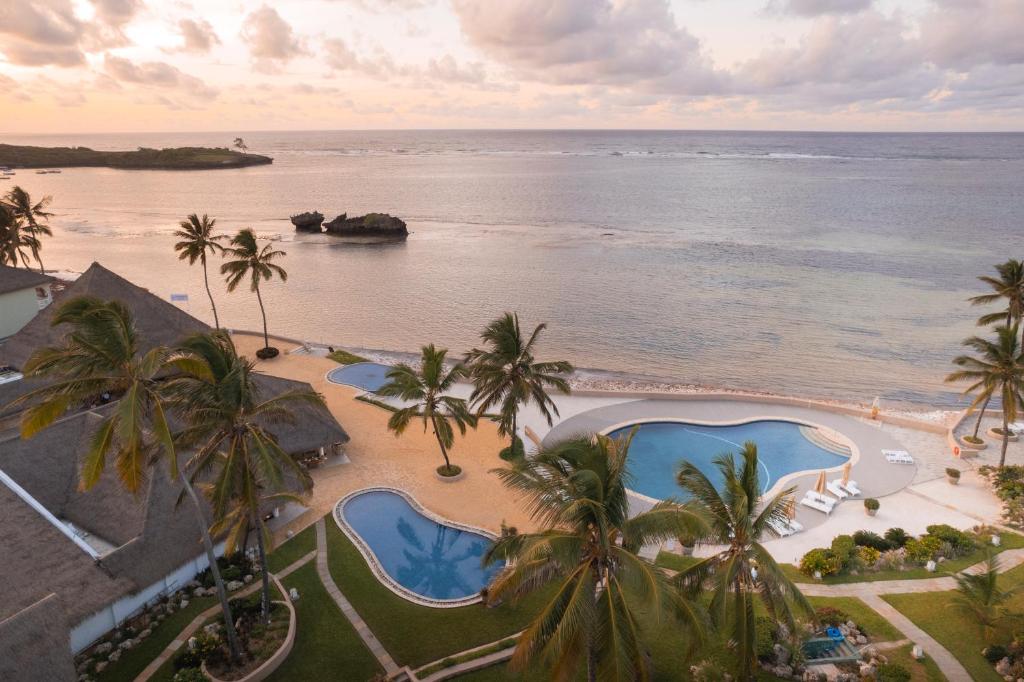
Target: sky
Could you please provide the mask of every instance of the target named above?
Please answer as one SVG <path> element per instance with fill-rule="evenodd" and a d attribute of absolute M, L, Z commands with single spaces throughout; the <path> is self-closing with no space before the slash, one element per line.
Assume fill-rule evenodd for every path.
<path fill-rule="evenodd" d="M 1024 130 L 1024 0 L 275 0 L 0 0 L 0 133 L 461 128 L 602 128 L 916 131 Z"/>

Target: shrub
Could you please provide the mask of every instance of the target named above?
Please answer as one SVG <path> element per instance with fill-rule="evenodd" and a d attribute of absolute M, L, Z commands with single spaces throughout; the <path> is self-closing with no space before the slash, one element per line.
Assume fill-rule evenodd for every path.
<path fill-rule="evenodd" d="M 819 571 L 822 577 L 835 574 L 839 572 L 841 568 L 841 562 L 830 549 L 816 548 L 809 551 L 801 558 L 800 567 L 800 571 L 806 575 L 812 576 Z"/>
<path fill-rule="evenodd" d="M 954 479 L 959 479 L 961 475 L 960 470 L 950 467 L 945 469 L 946 475 Z"/>
<path fill-rule="evenodd" d="M 236 581 L 242 578 L 242 569 L 236 565 L 231 565 L 224 569 L 221 574 L 222 578 L 225 582 Z"/>
<path fill-rule="evenodd" d="M 898 527 L 894 527 L 887 530 L 884 535 L 885 539 L 892 544 L 893 548 L 903 548 L 911 538 L 910 534 Z"/>
<path fill-rule="evenodd" d="M 858 547 L 858 558 L 865 567 L 874 567 L 881 555 L 880 551 L 872 547 L 864 546 Z"/>
<path fill-rule="evenodd" d="M 175 673 L 173 678 L 173 682 L 208 682 L 208 677 L 202 672 L 200 668 L 194 667 L 182 669 Z"/>
<path fill-rule="evenodd" d="M 772 658 L 774 654 L 776 624 L 768 617 L 761 616 L 756 618 L 755 623 L 755 652 L 759 659 L 766 660 Z"/>
<path fill-rule="evenodd" d="M 926 528 L 928 535 L 949 543 L 957 554 L 966 554 L 976 549 L 977 545 L 975 539 L 968 534 L 952 527 L 946 524 L 931 525 Z"/>
<path fill-rule="evenodd" d="M 850 620 L 849 615 L 840 609 L 828 606 L 816 608 L 815 612 L 818 621 L 824 625 L 829 626 L 837 626 L 845 623 Z"/>
<path fill-rule="evenodd" d="M 886 663 L 879 666 L 877 676 L 878 682 L 909 682 L 912 678 L 911 673 L 903 667 L 899 665 Z"/>
<path fill-rule="evenodd" d="M 831 552 L 840 561 L 840 571 L 849 569 L 856 555 L 857 547 L 852 536 L 848 535 L 839 535 L 831 542 Z"/>
<path fill-rule="evenodd" d="M 882 571 L 890 570 L 897 571 L 902 570 L 904 565 L 905 560 L 904 551 L 901 549 L 893 549 L 881 553 L 874 566 L 877 570 Z"/>
<path fill-rule="evenodd" d="M 878 500 L 874 498 L 868 498 L 864 500 L 864 507 L 869 510 L 873 510 L 877 511 L 880 507 L 880 504 Z"/>
<path fill-rule="evenodd" d="M 517 436 L 512 445 L 504 448 L 499 452 L 499 457 L 506 462 L 513 462 L 521 460 L 525 457 L 525 453 L 523 441 Z"/>
<path fill-rule="evenodd" d="M 907 559 L 913 562 L 920 563 L 925 563 L 938 557 L 942 548 L 942 541 L 936 537 L 927 535 L 919 539 L 913 539 L 907 542 L 905 549 Z"/>
<path fill-rule="evenodd" d="M 989 663 L 994 664 L 1008 656 L 1009 653 L 1006 647 L 998 644 L 990 644 L 982 652 L 983 655 Z"/>
<path fill-rule="evenodd" d="M 854 533 L 853 537 L 855 544 L 861 547 L 867 547 L 883 552 L 894 548 L 894 544 L 873 531 L 859 530 Z"/>

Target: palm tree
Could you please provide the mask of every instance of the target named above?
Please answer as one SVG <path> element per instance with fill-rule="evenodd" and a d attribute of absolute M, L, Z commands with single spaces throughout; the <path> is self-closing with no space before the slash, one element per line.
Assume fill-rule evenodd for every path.
<path fill-rule="evenodd" d="M 286 252 L 273 249 L 271 244 L 267 244 L 261 249 L 257 242 L 256 235 L 250 227 L 240 231 L 231 241 L 231 246 L 225 250 L 228 255 L 236 259 L 222 264 L 220 273 L 226 275 L 229 292 L 233 292 L 238 285 L 248 275 L 250 279 L 250 290 L 256 293 L 262 314 L 265 345 L 264 352 L 270 349 L 265 311 L 259 287 L 260 281 L 270 281 L 275 274 L 283 281 L 287 281 L 287 272 L 273 261 L 286 255 Z"/>
<path fill-rule="evenodd" d="M 1024 354 L 1018 341 L 1018 325 L 995 327 L 997 338 L 993 341 L 976 336 L 966 339 L 962 344 L 974 350 L 975 355 L 962 355 L 955 358 L 952 363 L 962 368 L 946 376 L 946 382 L 972 381 L 965 393 L 983 389 L 971 405 L 977 404 L 985 393 L 994 394 L 998 392 L 1001 399 L 1003 420 L 1002 431 L 1003 439 L 999 467 L 1004 468 L 1009 435 L 1009 423 L 1016 420 L 1018 412 L 1024 405 Z"/>
<path fill-rule="evenodd" d="M 620 440 L 602 435 L 567 439 L 495 472 L 507 488 L 524 497 L 532 517 L 542 528 L 533 533 L 502 536 L 485 555 L 485 565 L 505 561 L 507 565 L 486 590 L 491 603 L 523 596 L 554 583 L 554 592 L 520 636 L 510 664 L 517 672 L 539 660 L 550 665 L 552 679 L 571 680 L 585 667 L 588 679 L 649 680 L 648 657 L 641 639 L 641 618 L 672 614 L 689 633 L 692 644 L 704 638 L 703 622 L 697 602 L 680 599 L 670 588 L 663 572 L 637 554 L 641 547 L 669 539 L 704 535 L 708 525 L 692 508 L 672 501 L 660 502 L 647 512 L 629 518 L 626 463 L 631 436 Z"/>
<path fill-rule="evenodd" d="M 949 606 L 978 624 L 986 641 L 991 641 L 1000 627 L 1009 615 L 1005 607 L 1006 602 L 1019 590 L 1019 586 L 1004 591 L 998 586 L 999 563 L 998 555 L 988 552 L 984 570 L 977 573 L 961 573 L 953 575 L 958 587 Z"/>
<path fill-rule="evenodd" d="M 766 533 L 775 534 L 770 523 L 783 521 L 795 488 L 785 489 L 766 501 L 762 500 L 756 443 L 746 442 L 740 454 L 742 462 L 737 463 L 731 453 L 720 454 L 714 461 L 724 480 L 721 492 L 715 487 L 705 473 L 687 460 L 680 466 L 677 483 L 691 496 L 697 509 L 710 520 L 711 531 L 704 541 L 725 548 L 680 572 L 675 579 L 684 594 L 696 596 L 705 591 L 711 592 L 710 613 L 712 622 L 726 633 L 731 646 L 735 649 L 736 671 L 740 679 L 753 679 L 756 672 L 754 599 L 759 598 L 772 618 L 783 623 L 794 633 L 798 614 L 813 618 L 814 610 L 799 590 L 785 575 L 761 542 Z"/>
<path fill-rule="evenodd" d="M 21 430 L 23 438 L 31 437 L 63 415 L 67 409 L 91 401 L 104 394 L 117 398 L 117 402 L 104 416 L 90 442 L 80 473 L 80 489 L 87 490 L 96 484 L 112 455 L 118 477 L 125 488 L 135 494 L 140 491 L 155 457 L 162 455 L 169 466 L 171 480 L 179 479 L 193 503 L 203 543 L 225 618 L 228 646 L 233 658 L 237 658 L 240 651 L 226 592 L 219 570 L 202 504 L 187 476 L 179 475 L 175 438 L 171 431 L 165 408 L 163 378 L 175 363 L 166 347 L 156 347 L 143 354 L 132 314 L 123 303 L 81 296 L 66 302 L 55 313 L 52 324 L 69 324 L 71 329 L 60 346 L 39 349 L 28 360 L 24 369 L 26 377 L 47 379 L 48 384 L 21 397 L 18 404 L 32 404 L 22 415 Z"/>
<path fill-rule="evenodd" d="M 284 490 L 289 484 L 306 494 L 313 485 L 306 471 L 282 449 L 266 425 L 293 420 L 290 408 L 304 404 L 326 410 L 322 397 L 311 390 L 295 389 L 264 399 L 254 379 L 254 363 L 239 355 L 226 332 L 219 332 L 191 336 L 180 344 L 178 368 L 183 372 L 169 380 L 167 390 L 171 403 L 187 425 L 179 435 L 181 442 L 196 449 L 187 466 L 193 479 L 212 477 L 203 487 L 211 501 L 214 514 L 213 533 L 227 532 L 225 551 L 229 554 L 245 547 L 249 531 L 255 531 L 263 584 L 262 609 L 264 620 L 269 618 L 271 592 L 267 552 L 272 539 L 262 517 L 268 504 L 302 498 Z"/>
<path fill-rule="evenodd" d="M 973 297 L 968 300 L 974 305 L 987 305 L 1005 300 L 1006 310 L 983 315 L 978 321 L 978 326 L 986 326 L 1003 322 L 1008 327 L 1015 323 L 1019 324 L 1024 318 L 1024 262 L 1015 259 L 1011 259 L 1006 262 L 995 266 L 999 277 L 985 276 L 979 276 L 979 280 L 989 285 L 992 289 L 993 293 Z"/>
<path fill-rule="evenodd" d="M 40 253 L 42 247 L 41 236 L 52 236 L 52 231 L 45 223 L 53 214 L 46 211 L 46 207 L 52 202 L 52 196 L 45 196 L 38 202 L 34 203 L 28 193 L 19 186 L 14 186 L 2 200 L 9 211 L 24 222 L 24 231 L 33 238 L 27 245 L 30 249 L 34 258 L 39 264 L 41 273 L 45 272 Z"/>
<path fill-rule="evenodd" d="M 570 393 L 569 383 L 561 376 L 573 372 L 573 366 L 567 361 L 535 362 L 533 353 L 535 345 L 541 332 L 547 327 L 540 323 L 525 342 L 521 333 L 517 314 L 506 313 L 492 322 L 480 333 L 486 349 L 473 348 L 466 356 L 466 362 L 474 382 L 474 389 L 470 398 L 479 417 L 495 406 L 499 406 L 498 430 L 500 434 L 511 438 L 511 453 L 516 454 L 518 438 L 518 413 L 520 406 L 534 401 L 551 426 L 559 410 L 546 391 L 550 386 L 564 394 Z"/>
<path fill-rule="evenodd" d="M 438 349 L 432 344 L 423 347 L 419 371 L 404 363 L 398 364 L 386 373 L 389 382 L 376 391 L 383 396 L 394 396 L 412 404 L 394 412 L 388 422 L 388 429 L 400 436 L 415 418 L 423 421 L 424 432 L 431 428 L 436 438 L 445 462 L 441 475 L 454 475 L 458 473 L 450 463 L 448 451 L 454 444 L 453 421 L 461 434 L 465 436 L 467 425 L 475 428 L 477 419 L 470 411 L 464 399 L 445 395 L 459 379 L 465 376 L 466 371 L 464 365 L 458 364 L 449 369 L 444 366 L 447 349 Z"/>
<path fill-rule="evenodd" d="M 29 254 L 38 252 L 40 245 L 38 239 L 25 229 L 23 219 L 6 205 L 0 202 L 0 264 L 10 265 L 12 267 L 18 267 L 19 260 L 25 267 L 29 267 Z"/>
<path fill-rule="evenodd" d="M 242 137 L 236 137 L 233 142 L 233 146 L 240 150 L 243 154 L 247 153 L 248 148 Z"/>
<path fill-rule="evenodd" d="M 182 239 L 173 246 L 178 255 L 180 260 L 188 260 L 192 266 L 198 259 L 203 267 L 204 283 L 210 301 L 215 320 L 215 326 L 219 328 L 219 320 L 213 297 L 209 285 L 207 269 L 207 253 L 216 254 L 224 251 L 224 247 L 219 242 L 227 238 L 225 235 L 212 235 L 213 229 L 216 223 L 216 219 L 209 219 L 205 213 L 201 219 L 194 213 L 179 223 L 180 228 L 174 235 Z"/>

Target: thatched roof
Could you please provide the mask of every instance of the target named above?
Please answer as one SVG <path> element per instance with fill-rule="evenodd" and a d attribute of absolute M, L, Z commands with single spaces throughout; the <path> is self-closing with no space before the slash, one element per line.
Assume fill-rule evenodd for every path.
<path fill-rule="evenodd" d="M 5 265 L 0 265 L 0 294 L 36 287 L 45 284 L 54 282 L 54 278 L 44 274 L 23 268 L 18 268 Z"/>
<path fill-rule="evenodd" d="M 343 428 L 328 411 L 307 405 L 293 406 L 294 422 L 268 425 L 268 429 L 275 434 L 282 449 L 291 454 L 298 454 L 316 449 L 322 446 L 345 443 L 349 441 L 349 437 Z M 255 381 L 264 397 L 268 397 L 292 390 L 311 390 L 311 386 L 307 383 L 264 374 L 256 374 Z"/>
<path fill-rule="evenodd" d="M 26 608 L 6 618 L 0 618 L 0 680 L 7 682 L 36 682 L 43 680 L 50 682 L 73 682 L 77 677 L 69 645 L 67 623 L 59 600 L 53 593 Z"/>

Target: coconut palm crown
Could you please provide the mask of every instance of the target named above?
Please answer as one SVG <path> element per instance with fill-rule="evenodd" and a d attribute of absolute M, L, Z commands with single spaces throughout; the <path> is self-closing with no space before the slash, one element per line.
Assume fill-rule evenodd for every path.
<path fill-rule="evenodd" d="M 431 429 L 438 443 L 445 462 L 445 472 L 452 472 L 448 451 L 454 445 L 454 431 L 452 423 L 464 436 L 469 426 L 476 428 L 477 419 L 469 410 L 467 403 L 464 399 L 446 395 L 458 380 L 466 375 L 466 369 L 461 363 L 448 368 L 444 365 L 448 349 L 438 349 L 432 343 L 421 348 L 421 364 L 418 370 L 404 363 L 398 364 L 386 373 L 388 382 L 376 392 L 383 396 L 397 397 L 412 404 L 394 412 L 388 422 L 388 429 L 400 436 L 416 418 L 422 420 L 424 432 Z"/>
<path fill-rule="evenodd" d="M 260 248 L 254 231 L 249 227 L 240 231 L 231 239 L 231 246 L 224 249 L 227 256 L 234 259 L 221 265 L 221 274 L 225 275 L 229 292 L 233 292 L 245 278 L 249 278 L 250 290 L 256 293 L 262 315 L 265 347 L 269 348 L 266 316 L 259 285 L 261 281 L 269 281 L 276 275 L 283 281 L 287 281 L 287 272 L 273 261 L 285 256 L 286 252 L 273 249 L 272 243 Z"/>
<path fill-rule="evenodd" d="M 626 464 L 631 436 L 619 440 L 602 435 L 573 438 L 542 449 L 536 454 L 494 471 L 505 486 L 525 498 L 530 514 L 542 529 L 537 532 L 504 536 L 485 555 L 485 563 L 506 562 L 506 566 L 487 589 L 488 601 L 514 600 L 543 587 L 554 586 L 550 598 L 520 636 L 511 663 L 515 671 L 531 665 L 546 665 L 553 680 L 572 680 L 583 669 L 589 679 L 643 680 L 650 679 L 649 658 L 641 637 L 642 619 L 670 615 L 679 620 L 681 640 L 697 646 L 704 636 L 702 612 L 695 602 L 681 599 L 670 589 L 662 571 L 636 554 L 642 546 L 674 538 L 702 536 L 708 527 L 700 514 L 687 506 L 666 500 L 630 519 Z"/>
<path fill-rule="evenodd" d="M 506 313 L 501 317 L 491 322 L 480 335 L 485 348 L 474 348 L 465 356 L 475 386 L 469 401 L 475 406 L 478 417 L 498 406 L 498 434 L 511 437 L 513 450 L 516 446 L 519 407 L 533 401 L 551 426 L 559 411 L 546 390 L 552 388 L 564 394 L 570 393 L 570 387 L 564 376 L 574 371 L 572 365 L 567 361 L 536 362 L 534 356 L 535 346 L 542 331 L 547 327 L 540 323 L 526 340 L 522 335 L 517 314 Z"/>
<path fill-rule="evenodd" d="M 204 285 L 210 301 L 216 328 L 220 327 L 216 306 L 209 285 L 207 266 L 207 253 L 214 254 L 223 252 L 224 248 L 219 242 L 228 238 L 224 235 L 214 235 L 213 231 L 217 219 L 210 219 L 205 213 L 201 219 L 194 213 L 179 223 L 179 228 L 174 235 L 180 239 L 174 246 L 180 260 L 188 260 L 190 265 L 194 265 L 197 260 L 201 263 L 204 277 Z"/>
<path fill-rule="evenodd" d="M 999 466 L 1004 467 L 1009 435 L 1009 423 L 1015 421 L 1020 410 L 1024 408 L 1024 350 L 1019 342 L 1018 325 L 995 327 L 996 340 L 990 340 L 976 335 L 967 339 L 962 344 L 974 351 L 974 355 L 960 355 L 952 361 L 961 369 L 946 376 L 946 382 L 971 382 L 964 393 L 978 393 L 971 407 L 981 403 L 984 394 L 999 395 L 1002 405 L 1002 428 L 1003 440 Z"/>
<path fill-rule="evenodd" d="M 692 497 L 694 506 L 710 521 L 710 532 L 703 541 L 722 549 L 682 571 L 674 579 L 683 592 L 694 597 L 706 591 L 712 595 L 709 608 L 711 619 L 718 630 L 724 634 L 735 654 L 736 675 L 741 679 L 753 679 L 756 671 L 754 599 L 759 599 L 773 620 L 783 623 L 794 634 L 798 616 L 813 618 L 815 612 L 797 587 L 786 576 L 761 542 L 763 538 L 775 535 L 770 523 L 784 520 L 788 506 L 792 504 L 793 487 L 779 492 L 763 501 L 756 444 L 748 441 L 741 450 L 739 463 L 731 452 L 719 456 L 713 461 L 725 480 L 719 491 L 704 472 L 688 461 L 683 461 L 676 481 Z"/>
<path fill-rule="evenodd" d="M 1024 262 L 1015 259 L 1011 259 L 996 266 L 997 277 L 987 276 L 979 276 L 979 280 L 989 285 L 994 292 L 989 294 L 979 295 L 968 299 L 974 305 L 988 305 L 1002 302 L 1006 306 L 1005 310 L 983 315 L 978 320 L 978 326 L 985 326 L 1002 323 L 1008 326 L 1021 322 L 1024 317 Z"/>
<path fill-rule="evenodd" d="M 19 262 L 27 268 L 30 267 L 30 255 L 38 253 L 41 245 L 38 239 L 26 229 L 23 219 L 8 206 L 0 202 L 0 264 L 17 267 Z"/>
<path fill-rule="evenodd" d="M 13 215 L 23 221 L 23 229 L 30 239 L 25 241 L 25 245 L 31 252 L 34 259 L 38 262 L 41 272 L 45 272 L 41 256 L 42 243 L 41 236 L 52 236 L 52 231 L 45 223 L 53 214 L 44 210 L 52 201 L 52 196 L 44 196 L 39 202 L 34 202 L 28 192 L 19 186 L 15 186 L 0 200 Z"/>

